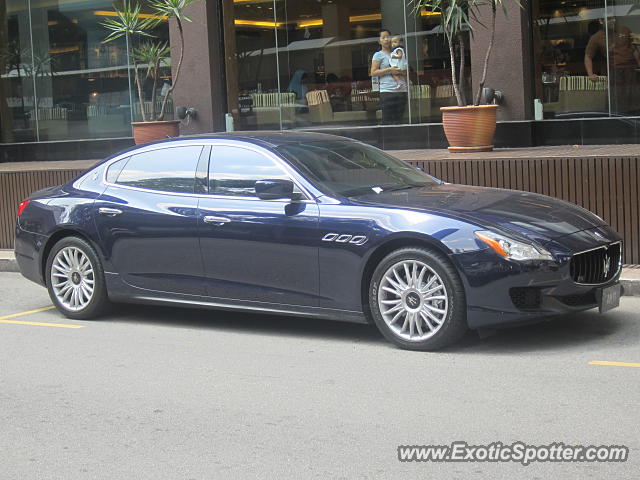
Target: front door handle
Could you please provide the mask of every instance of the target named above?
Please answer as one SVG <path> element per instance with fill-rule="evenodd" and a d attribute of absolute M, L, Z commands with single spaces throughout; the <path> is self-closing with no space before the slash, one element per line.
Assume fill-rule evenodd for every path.
<path fill-rule="evenodd" d="M 223 225 L 223 224 L 231 222 L 231 219 L 227 218 L 228 217 L 212 216 L 203 216 L 203 221 L 208 224 L 215 225 Z"/>
<path fill-rule="evenodd" d="M 103 215 L 112 216 L 114 216 L 119 215 L 123 213 L 122 210 L 113 208 L 112 208 L 103 207 L 99 208 L 99 213 Z"/>

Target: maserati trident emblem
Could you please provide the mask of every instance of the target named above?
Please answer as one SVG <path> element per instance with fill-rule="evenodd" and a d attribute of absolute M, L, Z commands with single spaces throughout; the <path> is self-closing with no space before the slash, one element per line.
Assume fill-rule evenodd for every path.
<path fill-rule="evenodd" d="M 413 292 L 408 295 L 407 294 L 406 300 L 410 308 L 416 308 L 420 303 L 420 298 L 417 294 Z"/>
<path fill-rule="evenodd" d="M 608 277 L 610 271 L 611 265 L 611 259 L 609 255 L 605 255 L 603 261 L 603 272 L 605 277 Z"/>

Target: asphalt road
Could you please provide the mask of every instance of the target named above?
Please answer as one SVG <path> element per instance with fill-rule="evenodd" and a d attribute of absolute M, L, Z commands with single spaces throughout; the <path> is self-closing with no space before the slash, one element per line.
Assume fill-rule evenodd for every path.
<path fill-rule="evenodd" d="M 506 331 L 482 339 L 470 334 L 459 346 L 440 353 L 405 352 L 386 343 L 373 327 L 325 321 L 207 311 L 134 306 L 118 307 L 107 319 L 90 322 L 70 321 L 52 310 L 6 318 L 11 315 L 51 305 L 45 290 L 13 273 L 1 273 L 0 284 L 0 479 L 64 479 L 391 478 L 499 479 L 548 478 L 637 478 L 640 465 L 640 368 L 588 364 L 592 361 L 640 362 L 640 297 L 623 297 L 620 308 L 604 316 L 591 312 Z M 523 441 L 529 444 L 627 445 L 631 450 L 627 463 L 536 463 L 525 467 L 516 463 L 401 463 L 397 460 L 397 445 L 449 444 L 460 439 L 472 444 Z"/>

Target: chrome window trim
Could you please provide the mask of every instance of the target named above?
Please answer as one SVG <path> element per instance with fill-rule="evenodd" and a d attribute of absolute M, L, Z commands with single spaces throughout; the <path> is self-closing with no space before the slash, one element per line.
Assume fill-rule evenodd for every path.
<path fill-rule="evenodd" d="M 607 249 L 615 245 L 620 244 L 620 253 L 617 270 L 611 277 L 612 278 L 604 282 L 596 283 L 583 283 L 574 281 L 575 285 L 590 286 L 596 286 L 603 285 L 608 283 L 617 276 L 620 272 L 622 267 L 623 249 L 623 241 L 618 241 L 607 244 L 601 246 L 589 249 L 572 254 L 570 262 L 575 256 L 605 248 Z"/>
<path fill-rule="evenodd" d="M 296 177 L 297 172 L 283 160 L 268 150 L 258 146 L 241 141 L 225 140 L 206 140 L 195 142 L 187 139 L 163 144 L 156 144 L 140 148 L 134 151 L 130 150 L 107 161 L 103 165 L 102 181 L 104 185 L 140 192 L 174 196 L 183 196 L 201 198 L 257 201 L 277 203 L 295 203 L 316 204 L 315 196 L 304 186 L 300 184 Z M 136 187 L 109 182 L 106 180 L 107 171 L 112 164 L 127 157 L 153 151 L 186 146 L 212 146 L 211 155 L 215 146 L 227 146 L 247 149 L 263 155 L 273 160 L 284 169 L 289 176 L 294 185 L 298 187 L 306 198 L 298 200 L 282 199 L 263 200 L 257 197 L 218 195 L 203 193 L 191 193 L 169 192 Z"/>

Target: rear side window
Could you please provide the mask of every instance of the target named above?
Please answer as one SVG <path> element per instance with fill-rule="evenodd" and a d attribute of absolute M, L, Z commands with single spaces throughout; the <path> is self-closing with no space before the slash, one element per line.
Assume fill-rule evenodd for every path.
<path fill-rule="evenodd" d="M 119 175 L 126 164 L 130 157 L 126 157 L 115 162 L 111 164 L 108 168 L 106 175 L 106 181 L 110 183 L 115 183 L 117 180 Z"/>
<path fill-rule="evenodd" d="M 258 152 L 238 147 L 222 146 L 214 146 L 212 150 L 209 175 L 209 193 L 217 195 L 256 197 L 255 186 L 256 181 L 270 179 L 282 179 L 289 180 L 290 178 L 286 171 L 276 162 L 270 158 Z"/>
<path fill-rule="evenodd" d="M 194 193 L 195 177 L 198 160 L 203 146 L 185 146 L 183 147 L 172 147 L 160 149 L 133 155 L 117 177 L 117 184 L 163 192 L 180 193 Z"/>

